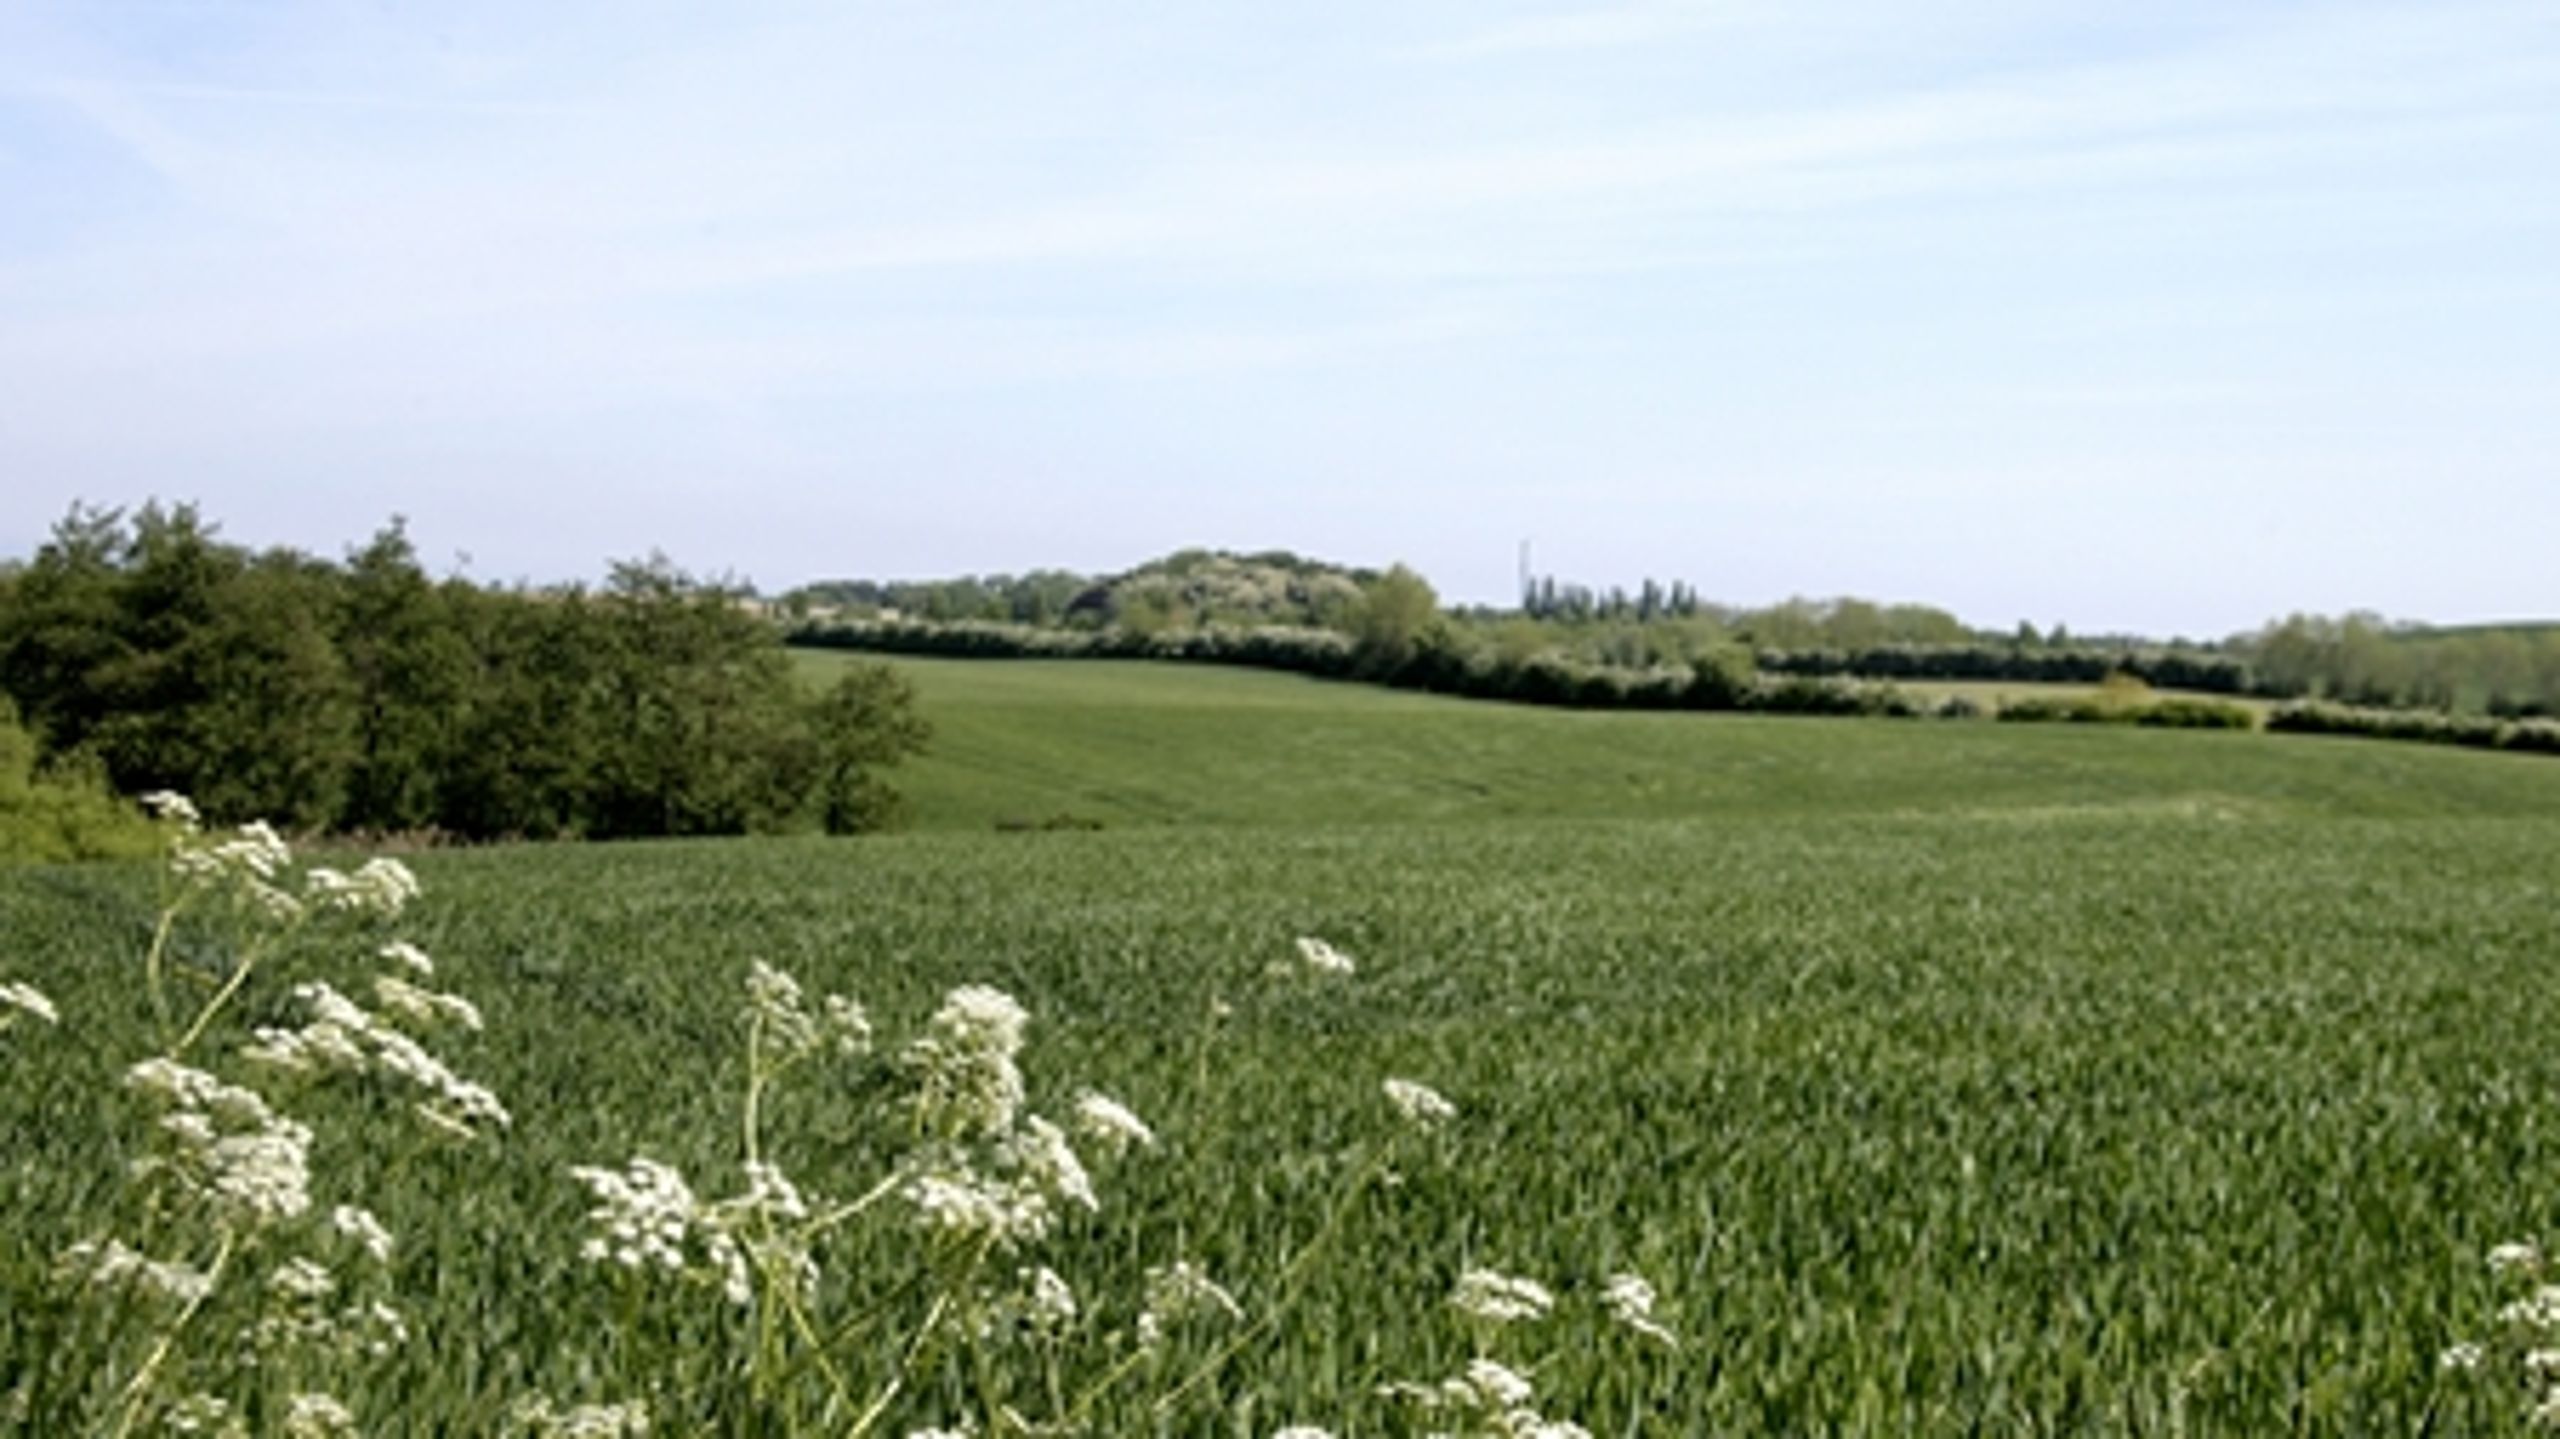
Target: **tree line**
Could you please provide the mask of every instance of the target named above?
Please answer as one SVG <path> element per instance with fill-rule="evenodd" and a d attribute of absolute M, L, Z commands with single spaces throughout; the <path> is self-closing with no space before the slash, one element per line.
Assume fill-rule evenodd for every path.
<path fill-rule="evenodd" d="M 501 587 L 426 575 L 398 519 L 336 562 L 286 548 L 253 549 L 223 540 L 193 507 L 148 505 L 133 513 L 76 507 L 32 558 L 0 574 L 0 685 L 43 752 L 62 764 L 94 766 L 118 791 L 186 791 L 211 817 L 262 818 L 312 831 L 439 831 L 465 838 L 719 834 L 813 826 L 847 832 L 884 823 L 896 802 L 880 771 L 920 748 L 927 734 L 907 685 L 883 666 L 856 666 L 826 692 L 808 693 L 776 631 L 737 587 L 690 576 L 661 557 L 616 564 L 602 587 Z"/>

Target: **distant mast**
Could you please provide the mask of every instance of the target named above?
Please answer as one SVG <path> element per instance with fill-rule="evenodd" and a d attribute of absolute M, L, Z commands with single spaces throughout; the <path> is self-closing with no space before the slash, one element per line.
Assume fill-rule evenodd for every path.
<path fill-rule="evenodd" d="M 1531 606 L 1531 540 L 1525 537 L 1519 544 L 1518 557 L 1518 592 L 1521 610 L 1525 613 Z"/>

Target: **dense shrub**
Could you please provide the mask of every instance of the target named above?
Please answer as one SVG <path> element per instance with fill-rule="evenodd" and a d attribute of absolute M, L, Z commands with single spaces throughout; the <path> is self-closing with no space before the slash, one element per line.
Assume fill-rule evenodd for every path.
<path fill-rule="evenodd" d="M 2175 698 L 2122 702 L 2099 696 L 2067 698 L 2031 697 L 2004 702 L 1997 710 L 1997 719 L 2013 722 L 2061 722 L 2125 724 L 2147 727 L 2250 730 L 2256 727 L 2256 718 L 2246 706 L 2210 700 Z"/>
<path fill-rule="evenodd" d="M 16 699 L 43 753 L 92 761 L 118 790 L 188 792 L 216 819 L 265 815 L 302 830 L 439 831 L 464 837 L 733 833 L 814 824 L 850 829 L 878 823 L 892 808 L 877 771 L 922 742 L 909 691 L 884 670 L 856 671 L 848 694 L 806 695 L 774 628 L 725 585 L 694 580 L 662 559 L 617 566 L 603 589 L 501 589 L 427 578 L 397 523 L 339 565 L 287 550 L 252 551 L 223 541 L 189 507 L 146 507 L 132 516 L 76 509 L 30 562 L 0 585 L 0 693 Z"/>
<path fill-rule="evenodd" d="M 1824 649 L 1761 649 L 1755 659 L 1761 671 L 1797 675 L 1854 676 L 1878 679 L 1985 681 L 2021 683 L 2097 684 L 2112 674 L 2127 674 L 2153 687 L 2232 695 L 2264 693 L 2249 664 L 2231 657 L 2165 649 L 2091 646 L 2067 647 L 1974 644 L 1968 645 L 1893 645 L 1854 650 Z"/>
<path fill-rule="evenodd" d="M 94 761 L 40 762 L 35 740 L 18 722 L 14 706 L 0 696 L 0 863 L 65 861 L 90 858 L 135 857 L 153 852 L 158 844 L 156 831 L 137 810 L 115 798 Z"/>
<path fill-rule="evenodd" d="M 1757 677 L 1728 655 L 1692 666 L 1664 665 L 1636 668 L 1588 663 L 1551 652 L 1507 657 L 1461 630 L 1436 626 L 1413 636 L 1398 661 L 1386 662 L 1387 651 L 1335 631 L 1287 627 L 1169 629 L 1140 633 L 1121 628 L 1071 630 L 982 622 L 867 621 L 804 625 L 790 632 L 791 643 L 808 647 L 963 658 L 1137 659 L 1234 664 L 1334 678 L 1356 677 L 1387 685 L 1474 698 L 1583 709 L 1734 710 L 1797 714 L 1910 717 L 1922 713 L 1918 703 L 1891 687 L 1817 676 Z"/>

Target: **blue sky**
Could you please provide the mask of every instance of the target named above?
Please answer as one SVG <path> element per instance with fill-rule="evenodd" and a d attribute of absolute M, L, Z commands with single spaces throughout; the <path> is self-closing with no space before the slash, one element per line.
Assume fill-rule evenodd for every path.
<path fill-rule="evenodd" d="M 1122 566 L 1192 543 L 1416 565 L 1451 599 L 1505 600 L 1523 538 L 1542 569 L 1596 584 L 1676 577 L 1734 603 L 1844 593 L 1942 603 L 1973 622 L 2222 635 L 2294 608 L 2452 621 L 2560 614 L 2560 8 L 2538 3 L 2318 4 L 1468 3 L 714 5 L 0 0 L 0 553 L 25 554 L 73 499 L 195 498 L 237 538 L 334 552 L 400 511 L 432 564 L 495 579 L 581 577 L 651 548 L 776 589 L 814 577 Z"/>

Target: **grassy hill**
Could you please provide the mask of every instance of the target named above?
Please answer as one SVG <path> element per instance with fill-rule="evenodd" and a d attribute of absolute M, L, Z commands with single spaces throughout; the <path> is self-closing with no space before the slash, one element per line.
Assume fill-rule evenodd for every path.
<path fill-rule="evenodd" d="M 2282 817 L 2560 814 L 2560 764 L 2544 758 L 2342 740 L 2083 726 L 1578 712 L 1457 700 L 1246 670 L 1163 663 L 901 660 L 937 730 L 932 752 L 898 774 L 916 829 L 966 830 L 1066 816 L 1112 826 L 1709 817 L 1724 815 L 2007 815 L 2074 812 Z M 836 655 L 803 653 L 813 674 L 846 662 Z"/>

